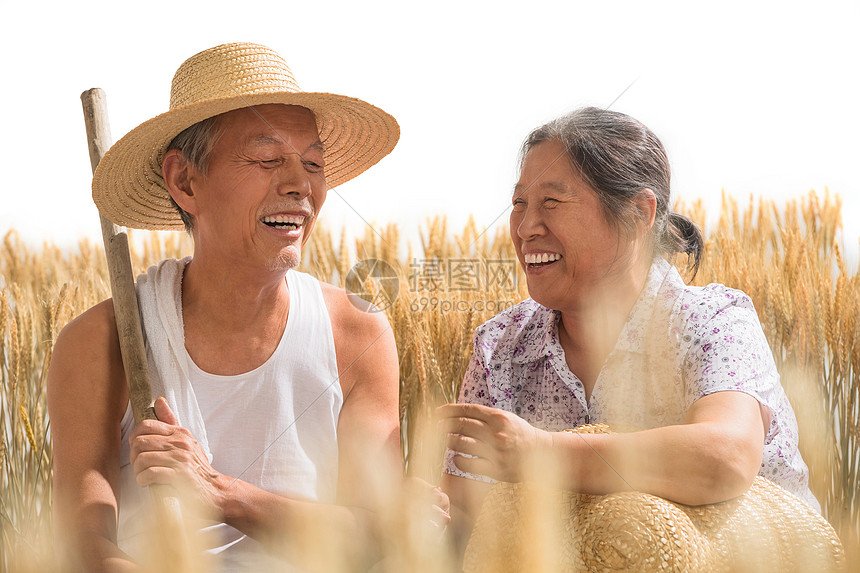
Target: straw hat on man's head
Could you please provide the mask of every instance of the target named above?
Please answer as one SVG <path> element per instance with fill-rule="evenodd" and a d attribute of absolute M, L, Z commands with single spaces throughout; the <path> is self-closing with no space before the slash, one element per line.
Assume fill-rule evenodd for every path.
<path fill-rule="evenodd" d="M 205 119 L 244 107 L 272 103 L 303 106 L 314 113 L 324 151 L 326 181 L 329 188 L 350 180 L 376 163 L 393 149 L 399 138 L 399 126 L 394 118 L 380 109 L 358 99 L 327 93 L 301 92 L 284 59 L 268 47 L 249 43 L 224 44 L 201 52 L 183 62 L 173 78 L 169 111 L 140 125 L 114 144 L 101 161 L 93 177 L 93 198 L 101 213 L 116 224 L 143 229 L 183 229 L 183 223 L 165 188 L 161 171 L 161 162 L 169 144 L 183 130 Z"/>

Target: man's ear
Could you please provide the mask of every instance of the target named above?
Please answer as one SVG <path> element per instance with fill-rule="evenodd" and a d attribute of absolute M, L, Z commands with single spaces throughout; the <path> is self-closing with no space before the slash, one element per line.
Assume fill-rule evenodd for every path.
<path fill-rule="evenodd" d="M 636 204 L 642 215 L 642 222 L 644 225 L 644 231 L 647 233 L 652 227 L 655 221 L 657 201 L 655 193 L 650 188 L 643 188 L 639 193 L 636 199 Z"/>
<path fill-rule="evenodd" d="M 196 199 L 191 183 L 192 176 L 197 174 L 197 170 L 189 163 L 178 149 L 173 149 L 167 152 L 162 162 L 162 174 L 165 186 L 173 200 L 185 211 L 192 215 L 197 216 Z"/>

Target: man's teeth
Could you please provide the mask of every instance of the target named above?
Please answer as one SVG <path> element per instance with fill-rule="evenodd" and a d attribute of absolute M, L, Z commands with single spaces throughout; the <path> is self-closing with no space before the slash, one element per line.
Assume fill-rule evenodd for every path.
<path fill-rule="evenodd" d="M 526 264 L 535 264 L 542 263 L 553 262 L 562 258 L 560 254 L 554 253 L 531 253 L 527 254 L 524 254 L 524 260 Z"/>
<path fill-rule="evenodd" d="M 267 216 L 262 218 L 262 222 L 270 226 L 277 228 L 290 228 L 288 229 L 296 228 L 302 224 L 304 220 L 304 217 L 299 215 L 275 215 L 273 216 Z"/>

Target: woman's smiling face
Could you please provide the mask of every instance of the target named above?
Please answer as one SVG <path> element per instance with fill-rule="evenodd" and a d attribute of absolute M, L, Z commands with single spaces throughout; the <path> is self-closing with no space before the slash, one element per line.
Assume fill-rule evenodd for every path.
<path fill-rule="evenodd" d="M 510 232 L 520 263 L 525 270 L 529 292 L 532 298 L 547 307 L 558 310 L 574 309 L 590 302 L 625 259 L 617 227 L 608 221 L 596 192 L 585 182 L 572 165 L 563 145 L 559 141 L 551 140 L 535 145 L 525 157 L 512 199 L 513 208 L 510 217 Z"/>

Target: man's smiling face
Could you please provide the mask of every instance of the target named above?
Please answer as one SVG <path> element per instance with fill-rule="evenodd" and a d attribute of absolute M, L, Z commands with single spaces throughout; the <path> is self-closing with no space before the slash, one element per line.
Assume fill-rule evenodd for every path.
<path fill-rule="evenodd" d="M 195 214 L 194 238 L 198 246 L 216 253 L 227 261 L 258 262 L 270 271 L 286 270 L 299 265 L 302 247 L 307 240 L 326 197 L 323 150 L 313 113 L 304 107 L 271 104 L 236 110 L 221 116 L 219 126 L 221 134 L 213 147 L 206 175 L 192 169 L 190 183 L 194 194 Z"/>

